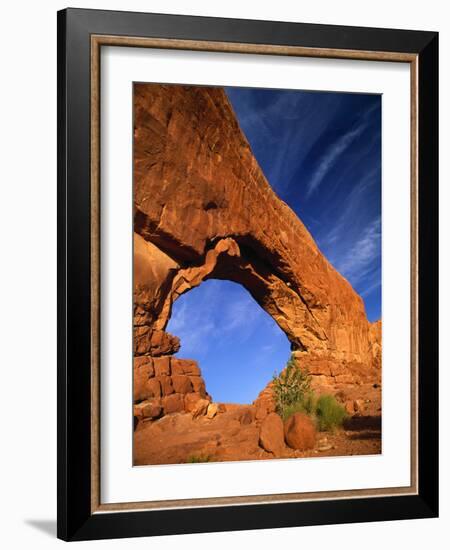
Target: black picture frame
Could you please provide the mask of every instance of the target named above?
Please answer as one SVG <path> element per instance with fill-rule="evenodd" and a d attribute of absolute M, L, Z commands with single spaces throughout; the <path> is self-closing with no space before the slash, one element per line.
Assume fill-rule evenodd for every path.
<path fill-rule="evenodd" d="M 185 16 L 77 9 L 58 11 L 58 517 L 57 536 L 64 540 L 78 540 L 253 529 L 436 517 L 438 513 L 438 33 L 431 32 Z M 416 55 L 418 63 L 418 296 L 418 491 L 415 495 L 224 506 L 92 513 L 91 492 L 93 480 L 91 466 L 91 256 L 90 133 L 91 35 L 108 35 L 321 48 L 355 51 L 402 52 Z"/>

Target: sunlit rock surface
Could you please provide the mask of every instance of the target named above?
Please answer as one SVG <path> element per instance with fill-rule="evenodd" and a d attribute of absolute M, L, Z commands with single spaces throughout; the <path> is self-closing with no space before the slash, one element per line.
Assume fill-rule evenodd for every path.
<path fill-rule="evenodd" d="M 311 235 L 298 217 L 275 193 L 265 178 L 239 125 L 225 93 L 220 88 L 135 84 L 134 97 L 134 292 L 135 356 L 169 357 L 179 349 L 179 339 L 165 332 L 174 301 L 180 296 L 209 278 L 226 279 L 243 285 L 287 335 L 298 363 L 309 368 L 316 386 L 339 386 L 379 380 L 381 361 L 381 323 L 368 323 L 362 299 L 321 253 Z M 185 406 L 187 393 L 196 393 L 199 399 L 207 396 L 200 372 L 188 375 L 191 385 L 178 382 L 177 389 L 166 395 L 161 389 L 158 405 L 147 411 L 181 410 Z M 199 379 L 196 389 L 192 384 L 192 377 Z M 142 373 L 134 378 L 142 385 Z M 137 403 L 143 393 L 139 389 Z"/>

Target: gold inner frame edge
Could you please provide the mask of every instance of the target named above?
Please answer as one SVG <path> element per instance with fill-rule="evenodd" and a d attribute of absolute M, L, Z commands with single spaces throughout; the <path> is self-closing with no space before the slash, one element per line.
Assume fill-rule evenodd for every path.
<path fill-rule="evenodd" d="M 109 35 L 91 35 L 90 98 L 91 124 L 90 128 L 91 228 L 91 513 L 121 512 L 122 511 L 212 507 L 235 505 L 266 504 L 289 502 L 304 502 L 316 500 L 338 500 L 348 498 L 359 498 L 413 495 L 418 494 L 418 306 L 418 69 L 418 55 L 408 53 L 273 45 L 170 39 L 133 37 Z M 410 110 L 411 190 L 410 194 L 411 260 L 410 274 L 411 280 L 411 484 L 407 487 L 331 491 L 244 496 L 114 503 L 110 504 L 101 503 L 100 480 L 100 306 L 100 164 L 100 88 L 101 84 L 100 59 L 101 46 L 133 47 L 232 53 L 363 60 L 410 63 Z"/>

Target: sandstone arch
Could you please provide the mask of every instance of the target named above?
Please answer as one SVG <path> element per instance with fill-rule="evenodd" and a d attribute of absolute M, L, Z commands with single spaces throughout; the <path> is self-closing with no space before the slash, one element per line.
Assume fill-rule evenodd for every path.
<path fill-rule="evenodd" d="M 375 368 L 373 342 L 379 339 L 379 331 L 373 329 L 367 320 L 362 299 L 321 253 L 309 232 L 295 214 L 271 189 L 253 155 L 224 92 L 217 88 L 136 84 L 134 91 L 135 126 L 134 131 L 134 207 L 135 253 L 134 300 L 135 356 L 167 357 L 179 349 L 179 339 L 165 332 L 173 302 L 181 295 L 208 278 L 228 279 L 243 285 L 285 332 L 299 358 L 321 364 L 326 376 L 348 375 L 350 365 L 358 365 L 367 369 Z"/>

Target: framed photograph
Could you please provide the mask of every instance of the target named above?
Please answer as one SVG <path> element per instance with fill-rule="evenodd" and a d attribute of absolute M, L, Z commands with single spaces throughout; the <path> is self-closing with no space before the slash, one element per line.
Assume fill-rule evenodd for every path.
<path fill-rule="evenodd" d="M 350 27 L 75 9 L 58 12 L 58 304 L 58 535 L 64 541 L 433 517 L 438 515 L 438 289 L 437 285 L 438 115 L 438 34 L 433 32 Z"/>

